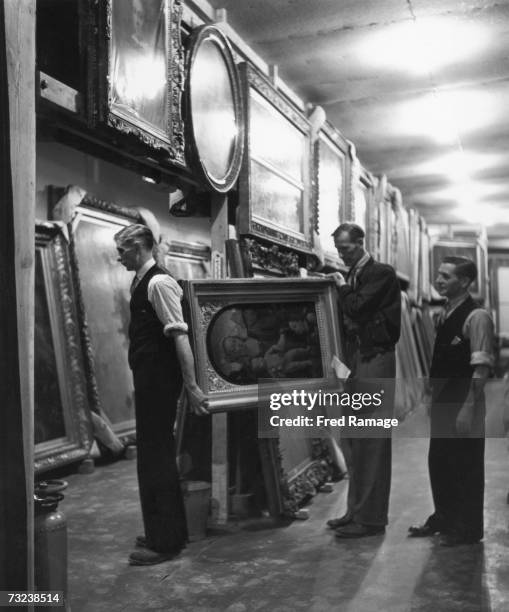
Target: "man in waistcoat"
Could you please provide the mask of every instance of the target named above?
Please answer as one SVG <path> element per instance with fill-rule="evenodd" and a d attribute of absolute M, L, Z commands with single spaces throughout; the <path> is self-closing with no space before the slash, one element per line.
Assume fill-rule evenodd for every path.
<path fill-rule="evenodd" d="M 493 323 L 487 311 L 478 307 L 468 292 L 470 285 L 477 277 L 476 265 L 465 257 L 450 257 L 443 259 L 438 271 L 436 287 L 441 296 L 448 300 L 438 323 L 430 373 L 432 392 L 430 419 L 431 434 L 428 459 L 430 480 L 435 511 L 422 525 L 409 528 L 409 537 L 423 537 L 441 533 L 440 544 L 446 546 L 477 543 L 483 536 L 484 458 L 484 427 L 485 413 L 484 386 L 493 365 Z"/>
<path fill-rule="evenodd" d="M 354 223 L 343 223 L 333 233 L 336 249 L 349 270 L 346 280 L 339 272 L 331 274 L 336 283 L 346 339 L 346 359 L 353 378 L 350 388 L 358 392 L 367 391 L 367 386 L 377 386 L 376 391 L 384 394 L 383 405 L 369 413 L 368 417 L 391 417 L 394 408 L 395 346 L 399 338 L 401 322 L 401 295 L 399 283 L 394 270 L 390 265 L 376 262 L 364 248 L 364 230 Z M 342 443 L 347 459 L 350 478 L 349 483 L 347 512 L 344 516 L 328 520 L 328 526 L 336 530 L 337 538 L 356 538 L 384 533 L 388 520 L 388 511 L 391 477 L 391 442 L 390 429 L 368 437 L 358 436 L 344 437 Z"/>
<path fill-rule="evenodd" d="M 135 272 L 131 289 L 128 361 L 133 373 L 135 400 L 138 480 L 145 535 L 136 537 L 136 549 L 129 557 L 130 565 L 151 565 L 171 559 L 179 553 L 187 542 L 187 527 L 183 500 L 177 467 L 173 430 L 179 394 L 184 383 L 191 408 L 196 414 L 207 414 L 207 400 L 196 382 L 194 360 L 187 333 L 188 328 L 183 318 L 181 306 L 182 290 L 176 281 L 156 264 L 152 254 L 155 243 L 151 230 L 143 225 L 130 225 L 114 236 L 119 256 L 118 260 L 127 270 Z"/>

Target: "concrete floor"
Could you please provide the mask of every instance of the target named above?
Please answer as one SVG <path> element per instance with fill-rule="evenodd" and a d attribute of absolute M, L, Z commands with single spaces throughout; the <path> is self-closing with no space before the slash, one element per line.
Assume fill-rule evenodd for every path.
<path fill-rule="evenodd" d="M 185 612 L 293 612 L 297 611 L 382 612 L 432 611 L 437 612 L 501 612 L 509 609 L 509 507 L 506 502 L 509 480 L 507 441 L 503 439 L 488 439 L 486 453 L 486 535 L 483 544 L 448 549 L 440 548 L 434 539 L 415 540 L 405 537 L 408 526 L 425 518 L 432 508 L 426 467 L 427 439 L 406 437 L 394 440 L 393 479 L 389 527 L 386 534 L 361 540 L 339 541 L 323 525 L 328 518 L 342 514 L 346 501 L 346 482 L 338 483 L 333 493 L 317 495 L 309 507 L 310 519 L 275 528 L 263 521 L 249 525 L 233 526 L 190 545 L 177 560 L 150 567 L 131 567 L 126 564 L 135 534 L 142 534 L 134 462 L 125 460 L 97 469 L 92 475 L 71 475 L 65 501 L 60 505 L 69 519 L 69 579 L 70 599 L 73 612 L 130 611 L 158 610 Z M 499 422 L 499 405 L 490 411 L 489 431 L 495 431 Z"/>

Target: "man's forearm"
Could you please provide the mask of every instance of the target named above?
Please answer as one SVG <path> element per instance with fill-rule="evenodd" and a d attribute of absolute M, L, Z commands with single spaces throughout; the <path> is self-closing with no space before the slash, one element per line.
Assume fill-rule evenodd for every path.
<path fill-rule="evenodd" d="M 197 387 L 194 357 L 190 345 L 188 335 L 185 333 L 175 333 L 174 336 L 175 344 L 177 355 L 181 368 L 184 384 L 187 388 L 192 390 Z"/>
<path fill-rule="evenodd" d="M 483 399 L 484 388 L 489 375 L 490 370 L 488 366 L 480 365 L 475 367 L 472 377 L 469 392 L 464 405 L 470 406 L 475 409 L 476 407 L 481 405 L 482 397 Z"/>

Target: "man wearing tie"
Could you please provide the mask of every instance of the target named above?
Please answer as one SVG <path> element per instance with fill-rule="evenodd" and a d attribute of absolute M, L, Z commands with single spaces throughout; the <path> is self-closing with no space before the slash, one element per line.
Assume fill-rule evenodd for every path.
<path fill-rule="evenodd" d="M 131 289 L 128 361 L 133 373 L 135 401 L 137 440 L 137 465 L 140 496 L 145 535 L 136 537 L 136 550 L 128 557 L 131 565 L 151 565 L 171 559 L 178 554 L 187 542 L 187 530 L 184 506 L 177 468 L 173 430 L 178 399 L 183 382 L 191 408 L 197 414 L 207 414 L 207 400 L 196 382 L 194 360 L 187 333 L 188 329 L 183 319 L 181 306 L 182 290 L 174 279 L 157 265 L 152 255 L 155 242 L 151 230 L 145 225 L 130 225 L 114 236 L 119 256 L 118 260 L 126 269 L 136 272 Z"/>
<path fill-rule="evenodd" d="M 429 473 L 434 505 L 434 511 L 422 525 L 409 527 L 409 537 L 425 537 L 440 533 L 440 545 L 453 546 L 477 543 L 483 536 L 484 465 L 484 427 L 485 411 L 484 386 L 494 362 L 493 347 L 493 323 L 488 311 L 478 307 L 468 292 L 470 285 L 477 277 L 476 265 L 466 258 L 451 256 L 444 258 L 438 270 L 436 285 L 439 294 L 448 300 L 438 324 L 430 372 L 432 395 L 430 418 L 431 433 L 428 459 Z"/>
<path fill-rule="evenodd" d="M 378 418 L 392 416 L 394 398 L 395 358 L 395 345 L 399 338 L 401 321 L 401 294 L 398 280 L 393 267 L 375 261 L 364 248 L 364 230 L 354 223 L 343 223 L 333 233 L 336 249 L 349 270 L 346 280 L 341 273 L 335 272 L 331 276 L 336 283 L 345 332 L 347 364 L 352 371 L 352 384 L 356 392 L 362 392 L 375 385 L 377 391 L 383 391 L 383 405 L 367 416 Z M 356 538 L 384 533 L 387 522 L 391 476 L 391 437 L 387 429 L 385 435 L 379 436 L 345 438 L 343 442 L 347 457 L 350 476 L 347 513 L 342 517 L 329 520 L 327 525 L 335 530 L 338 538 Z"/>

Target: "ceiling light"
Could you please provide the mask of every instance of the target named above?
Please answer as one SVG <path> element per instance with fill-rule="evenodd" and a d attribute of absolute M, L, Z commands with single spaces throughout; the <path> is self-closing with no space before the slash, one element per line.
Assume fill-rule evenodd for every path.
<path fill-rule="evenodd" d="M 455 200 L 459 203 L 477 203 L 489 196 L 506 190 L 508 186 L 501 184 L 495 184 L 475 183 L 467 179 L 454 185 L 449 188 L 439 192 L 436 194 L 437 198 Z"/>
<path fill-rule="evenodd" d="M 496 121 L 497 114 L 492 97 L 483 92 L 468 90 L 444 91 L 440 90 L 428 93 L 415 100 L 401 105 L 399 113 L 394 112 L 393 130 L 405 135 L 424 135 L 439 143 L 446 144 L 456 144 L 461 135 L 480 129 Z"/>
<path fill-rule="evenodd" d="M 491 204 L 476 202 L 477 203 L 472 203 L 460 205 L 454 210 L 455 215 L 459 217 L 461 221 L 470 224 L 478 224 L 482 226 L 491 226 L 502 223 L 507 223 L 507 210 Z"/>
<path fill-rule="evenodd" d="M 488 31 L 478 25 L 455 19 L 442 17 L 411 20 L 385 27 L 378 33 L 370 33 L 357 49 L 357 56 L 369 66 L 386 68 L 392 71 L 399 70 L 415 74 L 425 74 L 432 73 L 442 67 L 460 62 L 476 55 L 489 41 Z"/>
<path fill-rule="evenodd" d="M 413 166 L 407 170 L 407 174 L 420 175 L 433 175 L 442 174 L 453 180 L 459 181 L 463 181 L 477 172 L 491 166 L 492 167 L 503 161 L 500 155 L 490 154 L 469 153 L 462 150 L 459 150 L 452 153 L 432 159 L 423 163 Z"/>

